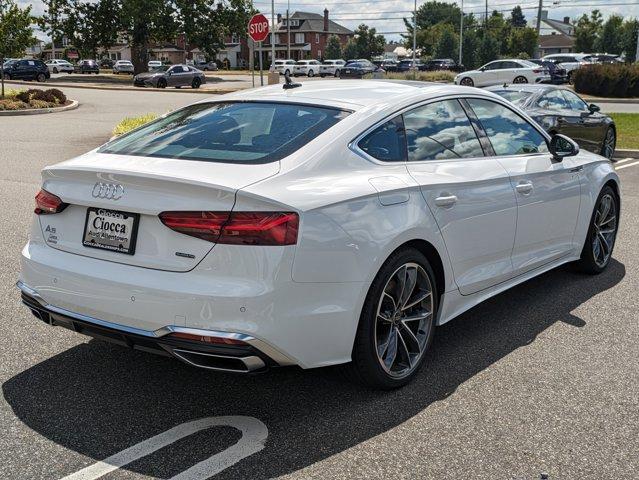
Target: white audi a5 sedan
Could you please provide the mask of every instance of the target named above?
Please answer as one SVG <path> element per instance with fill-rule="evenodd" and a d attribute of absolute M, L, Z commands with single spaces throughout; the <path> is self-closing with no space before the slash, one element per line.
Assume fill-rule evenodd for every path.
<path fill-rule="evenodd" d="M 24 302 L 41 321 L 138 349 L 173 356 L 188 364 L 216 370 L 258 372 L 274 366 L 297 365 L 304 369 L 344 363 L 354 379 L 385 390 L 407 384 L 422 364 L 435 328 L 489 297 L 562 264 L 575 261 L 584 272 L 599 273 L 609 264 L 619 223 L 621 185 L 608 159 L 580 150 L 565 136 L 550 137 L 522 111 L 497 95 L 469 87 L 407 82 L 356 80 L 278 85 L 220 96 L 182 108 L 79 157 L 44 169 L 29 241 L 22 253 L 19 283 Z"/>
<path fill-rule="evenodd" d="M 490 62 L 476 70 L 472 70 L 460 73 L 455 78 L 455 83 L 460 85 L 469 86 L 482 87 L 508 83 L 522 84 L 529 83 L 534 84 L 548 82 L 552 81 L 549 70 L 544 67 L 525 60 L 515 59 L 503 59 Z"/>

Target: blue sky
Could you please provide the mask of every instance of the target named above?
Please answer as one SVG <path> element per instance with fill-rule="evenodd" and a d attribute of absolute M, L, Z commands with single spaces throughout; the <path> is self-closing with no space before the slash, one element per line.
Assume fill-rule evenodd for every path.
<path fill-rule="evenodd" d="M 413 8 L 413 0 L 325 0 L 290 0 L 290 11 L 307 11 L 321 13 L 325 7 L 329 9 L 331 17 L 340 24 L 353 29 L 361 23 L 365 23 L 384 33 L 388 39 L 398 39 L 400 31 L 405 30 L 401 17 L 410 15 Z M 605 17 L 614 13 L 629 17 L 639 17 L 639 0 L 544 0 L 544 8 L 549 11 L 549 18 L 560 19 L 566 16 L 575 18 L 596 8 L 600 9 Z M 509 11 L 516 5 L 521 6 L 529 23 L 536 15 L 537 0 L 489 0 L 488 4 L 490 12 L 495 9 Z M 484 0 L 464 0 L 464 12 L 478 14 L 484 10 Z M 270 18 L 271 6 L 270 0 L 254 0 L 255 7 Z M 34 14 L 42 14 L 44 7 L 41 0 L 28 1 L 18 0 L 21 5 L 32 5 Z M 286 0 L 275 0 L 275 12 L 284 14 L 287 7 Z M 460 5 L 461 1 L 455 2 Z"/>

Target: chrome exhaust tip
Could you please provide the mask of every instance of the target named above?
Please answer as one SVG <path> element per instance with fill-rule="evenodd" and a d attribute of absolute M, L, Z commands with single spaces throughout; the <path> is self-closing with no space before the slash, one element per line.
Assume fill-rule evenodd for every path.
<path fill-rule="evenodd" d="M 196 367 L 220 371 L 247 373 L 258 371 L 267 368 L 265 363 L 259 356 L 234 357 L 202 352 L 174 348 L 170 350 L 174 356 L 186 363 Z"/>

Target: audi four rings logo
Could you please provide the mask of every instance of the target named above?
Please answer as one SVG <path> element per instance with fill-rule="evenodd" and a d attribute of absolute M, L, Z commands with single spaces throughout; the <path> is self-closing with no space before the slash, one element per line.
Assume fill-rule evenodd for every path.
<path fill-rule="evenodd" d="M 100 198 L 114 200 L 119 200 L 123 196 L 124 192 L 124 188 L 121 184 L 117 184 L 97 182 L 94 186 L 92 192 L 92 196 L 95 198 Z"/>

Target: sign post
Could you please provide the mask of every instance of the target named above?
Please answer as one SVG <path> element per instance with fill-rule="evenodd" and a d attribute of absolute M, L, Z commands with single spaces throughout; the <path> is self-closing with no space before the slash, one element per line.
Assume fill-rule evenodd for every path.
<path fill-rule="evenodd" d="M 262 14 L 258 13 L 251 18 L 248 24 L 248 35 L 254 42 L 258 42 L 259 59 L 260 77 L 261 86 L 263 86 L 263 70 L 262 47 L 263 40 L 266 39 L 269 33 L 269 23 L 266 17 Z"/>

